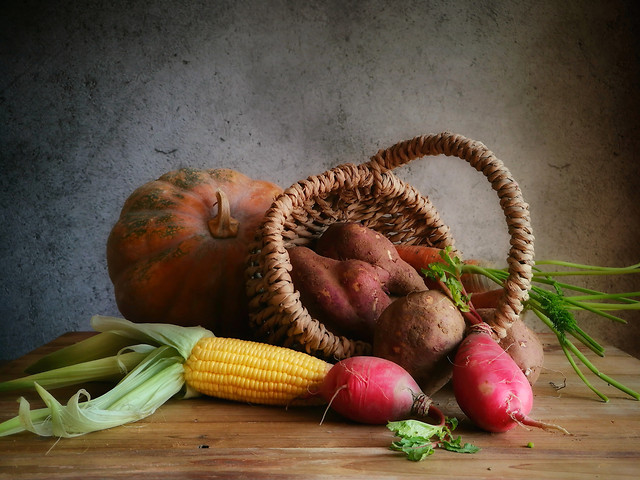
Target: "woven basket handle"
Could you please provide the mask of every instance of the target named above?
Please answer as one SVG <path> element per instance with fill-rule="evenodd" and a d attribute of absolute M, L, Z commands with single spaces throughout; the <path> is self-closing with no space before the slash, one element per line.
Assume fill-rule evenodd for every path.
<path fill-rule="evenodd" d="M 530 224 L 529 207 L 524 201 L 519 187 L 504 164 L 482 143 L 468 139 L 460 135 L 445 132 L 439 134 L 420 136 L 397 144 L 387 149 L 380 151 L 367 162 L 375 176 L 421 157 L 439 155 L 454 156 L 466 161 L 477 170 L 485 175 L 498 195 L 507 223 L 511 246 L 507 260 L 508 264 L 508 277 L 504 285 L 504 292 L 498 304 L 492 326 L 499 337 L 504 337 L 507 330 L 518 317 L 523 308 L 523 303 L 528 297 L 528 293 L 531 283 L 534 252 L 533 248 L 534 238 Z"/>

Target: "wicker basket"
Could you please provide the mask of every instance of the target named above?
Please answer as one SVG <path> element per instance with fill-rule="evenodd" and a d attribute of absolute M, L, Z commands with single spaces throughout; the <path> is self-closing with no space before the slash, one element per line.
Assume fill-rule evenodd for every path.
<path fill-rule="evenodd" d="M 441 248 L 455 245 L 448 226 L 444 225 L 429 199 L 392 173 L 392 169 L 424 156 L 444 155 L 461 158 L 485 175 L 498 195 L 506 219 L 511 245 L 507 258 L 509 274 L 492 326 L 501 338 L 521 312 L 530 285 L 533 261 L 533 236 L 531 231 L 528 206 L 524 201 L 518 185 L 502 162 L 482 144 L 459 135 L 446 133 L 420 136 L 380 151 L 367 162 L 360 165 L 344 164 L 295 184 L 278 197 L 267 212 L 258 232 L 249 257 L 246 273 L 251 326 L 259 340 L 304 351 L 323 358 L 334 360 L 371 353 L 371 344 L 335 335 L 320 322 L 310 316 L 293 285 L 290 275 L 291 265 L 286 248 L 295 245 L 310 245 L 332 222 L 358 222 L 387 236 L 393 243 L 422 244 Z"/>

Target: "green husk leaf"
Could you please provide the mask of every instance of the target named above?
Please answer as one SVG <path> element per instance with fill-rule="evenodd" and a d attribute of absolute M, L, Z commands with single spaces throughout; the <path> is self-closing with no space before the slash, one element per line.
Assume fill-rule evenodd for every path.
<path fill-rule="evenodd" d="M 91 381 L 118 381 L 129 371 L 141 362 L 147 356 L 149 349 L 155 348 L 148 346 L 148 348 L 112 356 L 63 367 L 0 383 L 0 392 L 34 388 L 36 383 L 41 387 L 50 388 L 59 388 Z"/>
<path fill-rule="evenodd" d="M 64 405 L 60 404 L 46 389 L 35 383 L 36 390 L 48 408 L 31 411 L 27 400 L 21 397 L 18 417 L 0 424 L 0 437 L 26 430 L 41 436 L 72 437 L 137 421 L 154 413 L 156 409 L 183 389 L 184 383 L 183 360 L 173 347 L 163 346 L 155 349 L 112 389 L 93 400 L 85 389 L 81 389 Z"/>
<path fill-rule="evenodd" d="M 57 369 L 39 372 L 19 380 L 6 382 L 4 388 L 25 387 L 34 387 L 45 403 L 46 408 L 31 410 L 29 402 L 21 397 L 18 416 L 0 424 L 0 437 L 26 430 L 44 436 L 70 437 L 125 424 L 147 417 L 168 400 L 179 394 L 184 397 L 194 395 L 185 385 L 183 364 L 198 341 L 205 336 L 214 336 L 209 330 L 199 327 L 183 327 L 166 324 L 136 324 L 117 317 L 94 316 L 91 320 L 94 329 L 102 333 L 64 349 L 62 354 L 49 356 L 45 362 L 35 364 L 38 370 L 46 365 L 59 365 Z M 119 375 L 121 379 L 112 389 L 93 400 L 85 389 L 79 390 L 64 406 L 50 394 L 45 387 L 55 387 L 98 379 L 103 380 L 106 375 Z M 109 354 L 104 358 L 92 358 L 91 347 Z M 131 370 L 125 375 L 122 369 Z"/>
<path fill-rule="evenodd" d="M 121 318 L 97 315 L 92 317 L 91 322 L 92 326 L 96 331 L 103 332 L 110 332 L 126 338 L 130 338 L 139 342 L 145 342 L 156 346 L 167 345 L 174 347 L 181 356 L 185 359 L 189 356 L 194 346 L 202 337 L 209 336 L 213 336 L 213 333 L 202 327 L 185 327 L 169 324 L 151 323 L 137 324 Z"/>
<path fill-rule="evenodd" d="M 103 332 L 71 345 L 51 353 L 43 357 L 28 367 L 24 373 L 33 374 L 103 358 L 114 356 L 124 348 L 134 343 L 131 338 L 121 336 L 111 332 Z"/>

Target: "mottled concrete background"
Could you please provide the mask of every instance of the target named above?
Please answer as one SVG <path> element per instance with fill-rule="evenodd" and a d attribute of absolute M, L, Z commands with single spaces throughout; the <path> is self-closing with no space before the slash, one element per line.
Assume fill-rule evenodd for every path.
<path fill-rule="evenodd" d="M 636 2 L 599 0 L 487 1 L 165 1 L 7 1 L 0 8 L 0 273 L 0 359 L 13 359 L 69 330 L 88 329 L 91 314 L 118 314 L 105 261 L 105 241 L 125 199 L 136 187 L 176 167 L 227 167 L 286 186 L 340 163 L 364 161 L 379 149 L 420 134 L 450 130 L 486 143 L 511 169 L 531 207 L 537 257 L 620 266 L 640 261 L 639 68 Z M 432 198 L 465 254 L 503 263 L 508 247 L 504 221 L 488 182 L 460 160 L 433 158 L 416 161 L 398 173 Z M 599 338 L 640 356 L 640 313 L 632 313 L 626 327 L 584 317 L 585 328 Z M 591 286 L 615 290 L 640 290 L 640 278 L 589 280 Z"/>

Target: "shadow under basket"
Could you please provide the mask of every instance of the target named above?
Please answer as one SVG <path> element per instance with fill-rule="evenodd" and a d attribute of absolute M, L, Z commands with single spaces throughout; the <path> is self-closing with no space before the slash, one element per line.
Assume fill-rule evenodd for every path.
<path fill-rule="evenodd" d="M 393 169 L 421 157 L 443 155 L 464 160 L 486 177 L 497 194 L 505 217 L 510 240 L 508 256 L 508 277 L 491 326 L 502 338 L 521 312 L 531 284 L 534 240 L 530 224 L 529 208 L 523 199 L 519 186 L 503 163 L 483 144 L 456 134 L 445 132 L 416 137 L 380 151 L 368 161 L 359 165 L 344 164 L 292 185 L 277 198 L 265 215 L 250 251 L 246 273 L 251 328 L 258 340 L 299 350 L 333 361 L 356 355 L 371 355 L 372 346 L 368 343 L 333 334 L 319 321 L 311 316 L 303 304 L 290 276 L 291 266 L 287 248 L 297 245 L 310 245 L 332 224 L 338 222 L 358 222 L 383 234 L 395 244 L 426 245 L 441 248 L 455 245 L 448 226 L 444 224 L 429 199 L 394 174 Z"/>

